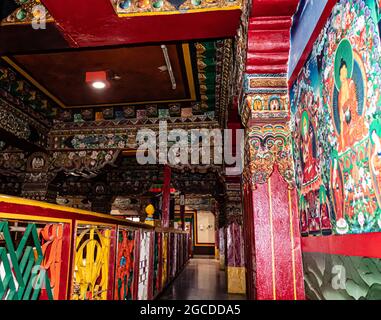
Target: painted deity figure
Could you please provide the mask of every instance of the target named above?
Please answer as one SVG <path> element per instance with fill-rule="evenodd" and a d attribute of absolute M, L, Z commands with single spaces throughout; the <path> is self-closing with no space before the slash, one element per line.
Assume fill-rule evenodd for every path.
<path fill-rule="evenodd" d="M 310 126 L 309 120 L 307 112 L 304 112 L 302 118 L 302 157 L 304 166 L 303 171 L 303 184 L 310 183 L 317 175 L 317 160 L 314 155 L 314 151 L 313 146 L 314 141 L 313 130 Z"/>
<path fill-rule="evenodd" d="M 340 73 L 341 87 L 339 91 L 338 102 L 338 107 L 341 113 L 341 119 L 343 131 L 341 135 L 341 147 L 343 148 L 347 145 L 353 145 L 353 143 L 357 137 L 354 134 L 355 127 L 359 120 L 359 116 L 357 111 L 358 105 L 356 94 L 356 86 L 353 80 L 348 77 L 348 70 L 346 62 L 341 58 Z"/>
<path fill-rule="evenodd" d="M 370 137 L 370 142 L 369 146 L 370 150 L 369 150 L 371 175 L 374 188 L 379 206 L 381 207 L 381 160 L 381 120 L 374 120 L 370 126 L 370 131 L 369 129 Z"/>
<path fill-rule="evenodd" d="M 366 87 L 365 89 L 363 76 L 364 72 L 363 64 L 360 57 L 353 51 L 351 43 L 347 39 L 343 39 L 340 43 L 336 51 L 334 70 L 334 74 L 335 82 L 333 92 L 333 113 L 335 120 L 335 124 L 338 137 L 338 151 L 343 152 L 348 148 L 353 147 L 355 143 L 359 141 L 366 136 L 366 130 L 363 117 L 364 111 L 364 102 Z"/>
<path fill-rule="evenodd" d="M 319 196 L 320 208 L 321 225 L 322 231 L 325 234 L 330 234 L 332 229 L 332 225 L 330 219 L 330 207 L 329 205 L 325 187 L 322 185 L 320 188 Z"/>

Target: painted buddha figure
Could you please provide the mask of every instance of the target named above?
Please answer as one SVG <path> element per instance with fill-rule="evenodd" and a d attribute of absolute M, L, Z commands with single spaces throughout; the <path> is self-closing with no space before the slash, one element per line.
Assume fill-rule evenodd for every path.
<path fill-rule="evenodd" d="M 306 184 L 312 181 L 317 175 L 317 161 L 314 155 L 313 148 L 313 144 L 314 140 L 312 128 L 310 128 L 308 114 L 305 112 L 302 117 L 302 157 L 304 166 L 303 171 L 303 184 Z"/>
<path fill-rule="evenodd" d="M 352 145 L 356 140 L 356 135 L 354 131 L 360 117 L 357 112 L 358 104 L 356 93 L 356 86 L 353 80 L 348 77 L 348 70 L 346 62 L 341 58 L 340 69 L 340 74 L 341 86 L 339 92 L 338 103 L 338 107 L 341 112 L 342 131 L 341 138 L 341 148 L 343 148 L 347 145 Z"/>
<path fill-rule="evenodd" d="M 334 68 L 334 77 L 335 81 L 333 95 L 333 113 L 335 121 L 336 130 L 338 135 L 338 151 L 343 152 L 348 148 L 352 148 L 354 144 L 364 138 L 367 134 L 367 130 L 365 126 L 363 118 L 365 103 L 366 88 L 364 82 L 364 77 L 365 73 L 363 64 L 359 55 L 354 51 L 350 42 L 348 39 L 343 39 L 337 47 Z"/>

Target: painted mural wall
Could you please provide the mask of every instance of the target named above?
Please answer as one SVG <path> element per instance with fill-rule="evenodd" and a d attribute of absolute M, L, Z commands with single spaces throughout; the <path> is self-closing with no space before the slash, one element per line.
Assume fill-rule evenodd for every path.
<path fill-rule="evenodd" d="M 294 136 L 293 148 L 299 194 L 301 229 L 303 235 L 320 235 L 377 232 L 381 231 L 381 100 L 380 92 L 381 72 L 381 55 L 380 36 L 378 23 L 380 14 L 379 1 L 373 0 L 346 0 L 337 2 L 328 21 L 317 40 L 309 58 L 292 87 L 290 94 L 293 118 L 292 124 Z"/>
<path fill-rule="evenodd" d="M 292 117 L 291 124 L 293 135 L 293 151 L 299 200 L 299 210 L 302 235 L 308 240 L 314 240 L 313 236 L 328 236 L 320 239 L 326 239 L 327 247 L 338 247 L 343 238 L 355 233 L 363 236 L 367 233 L 373 234 L 381 231 L 381 98 L 380 93 L 381 71 L 380 18 L 380 0 L 341 0 L 336 3 L 329 18 L 316 41 L 309 57 L 290 90 L 290 96 Z M 309 299 L 381 299 L 381 289 L 380 259 L 355 256 L 350 252 L 350 248 L 342 255 L 330 254 L 317 246 L 303 255 L 306 294 Z M 369 248 L 378 244 L 369 242 Z"/>

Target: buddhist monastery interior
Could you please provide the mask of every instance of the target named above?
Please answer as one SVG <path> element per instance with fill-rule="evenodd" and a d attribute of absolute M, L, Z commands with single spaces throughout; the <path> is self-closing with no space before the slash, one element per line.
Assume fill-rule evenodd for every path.
<path fill-rule="evenodd" d="M 379 300 L 381 296 L 381 0 L 0 0 L 0 300 Z"/>

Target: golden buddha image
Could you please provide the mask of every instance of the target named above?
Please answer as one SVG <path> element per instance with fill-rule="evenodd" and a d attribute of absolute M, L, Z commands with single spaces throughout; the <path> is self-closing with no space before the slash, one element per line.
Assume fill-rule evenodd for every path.
<path fill-rule="evenodd" d="M 366 136 L 366 129 L 363 118 L 364 110 L 364 99 L 365 95 L 364 76 L 364 72 L 362 63 L 359 57 L 354 51 L 349 40 L 343 39 L 340 43 L 337 49 L 335 59 L 335 67 L 334 71 L 335 85 L 333 92 L 333 103 L 332 103 L 335 128 L 338 135 L 338 148 L 339 152 L 345 151 L 348 147 L 352 147 L 356 143 Z"/>

